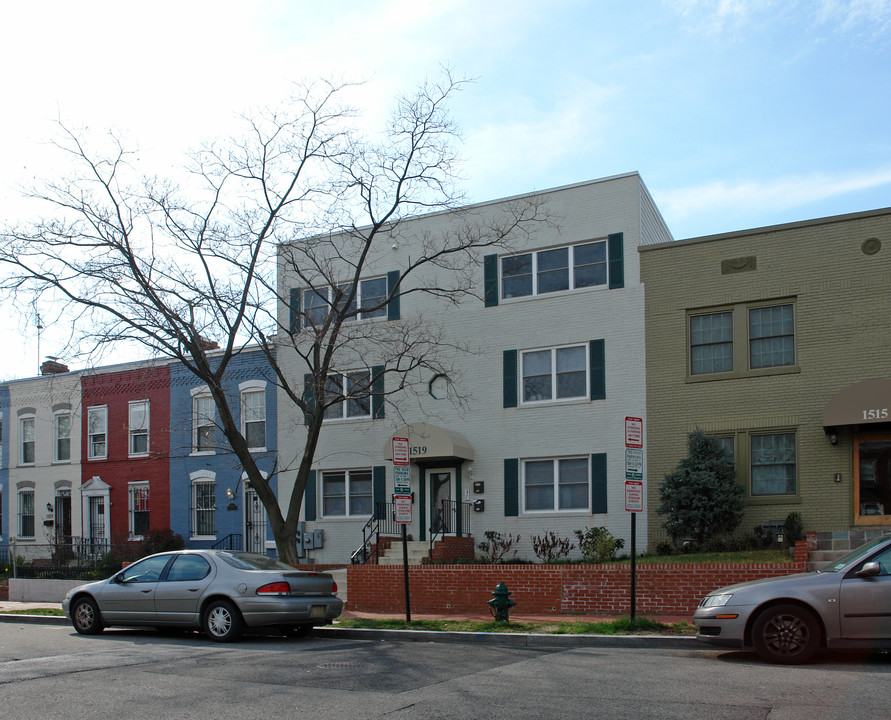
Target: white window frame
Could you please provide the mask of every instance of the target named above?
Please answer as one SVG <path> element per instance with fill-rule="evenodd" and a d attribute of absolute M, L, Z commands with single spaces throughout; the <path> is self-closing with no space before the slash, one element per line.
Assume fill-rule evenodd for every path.
<path fill-rule="evenodd" d="M 108 457 L 108 410 L 107 405 L 90 406 L 87 411 L 87 431 L 88 435 L 87 450 L 89 460 L 104 459 Z M 93 416 L 95 416 L 101 419 L 101 432 L 93 432 Z M 97 446 L 100 441 L 93 440 L 101 435 L 102 453 L 95 452 Z"/>
<path fill-rule="evenodd" d="M 19 441 L 19 465 L 24 466 L 34 466 L 36 462 L 36 416 L 32 414 L 20 416 L 19 421 L 20 436 Z M 31 459 L 26 461 L 26 445 L 30 445 L 30 449 Z M 30 440 L 25 439 L 30 434 Z"/>
<path fill-rule="evenodd" d="M 521 490 L 524 514 L 554 514 L 591 513 L 591 460 L 590 455 L 569 455 L 550 458 L 530 458 L 521 460 Z M 586 490 L 587 504 L 583 507 L 560 507 L 560 471 L 562 462 L 583 462 L 585 466 L 584 483 Z M 552 467 L 551 480 L 551 486 L 553 494 L 553 506 L 549 508 L 538 508 L 530 507 L 527 490 L 527 466 L 532 463 L 551 463 Z M 583 483 L 570 483 L 575 486 Z"/>
<path fill-rule="evenodd" d="M 567 245 L 525 251 L 499 257 L 500 300 L 507 301 L 542 295 L 552 295 L 558 293 L 609 287 L 609 250 L 606 238 L 591 239 Z M 557 251 L 567 249 L 567 287 L 554 290 L 539 290 L 540 272 L 547 272 L 539 269 L 539 254 Z M 603 252 L 603 261 L 596 264 L 604 267 L 604 282 L 577 286 L 576 270 L 587 265 L 576 261 L 576 249 L 590 245 L 601 245 Z M 511 280 L 514 276 L 504 274 L 504 261 L 529 255 L 531 258 L 531 292 L 522 294 L 506 295 L 506 281 Z"/>
<path fill-rule="evenodd" d="M 322 516 L 328 518 L 346 518 L 359 516 L 367 519 L 374 511 L 373 484 L 373 471 L 370 467 L 345 470 L 326 470 L 321 472 Z M 339 475 L 343 475 L 344 495 L 331 495 L 326 492 L 328 488 L 327 480 Z M 329 501 L 343 497 L 344 513 L 328 512 Z M 360 482 L 368 482 L 368 493 L 354 491 L 353 486 Z M 369 502 L 369 507 L 360 506 L 354 507 L 359 499 L 367 497 Z M 361 473 L 362 477 L 358 477 Z"/>
<path fill-rule="evenodd" d="M 348 321 L 369 321 L 387 318 L 387 307 L 388 289 L 386 276 L 377 276 L 369 278 L 364 278 L 359 281 L 359 288 L 353 302 L 348 309 L 348 314 L 344 319 Z M 334 304 L 334 285 L 318 288 L 308 288 L 303 291 L 303 312 L 307 322 L 311 326 L 324 323 L 327 316 L 327 310 L 324 316 L 314 319 L 310 316 L 309 306 L 306 301 L 308 297 L 315 296 L 324 301 L 326 307 L 330 309 Z M 372 298 L 379 299 L 383 302 L 382 306 L 368 313 L 360 311 L 364 304 L 369 282 L 384 282 L 384 295 L 371 295 Z M 345 283 L 337 286 L 348 293 L 351 283 Z M 322 305 L 317 306 L 313 305 L 312 310 L 318 312 Z"/>
<path fill-rule="evenodd" d="M 136 512 L 144 512 L 148 515 L 150 523 L 150 486 L 148 481 L 140 481 L 128 483 L 128 518 L 129 538 L 132 540 L 139 540 L 143 539 L 143 533 L 136 533 Z"/>
<path fill-rule="evenodd" d="M 335 378 L 339 378 L 340 386 L 344 399 L 338 402 L 327 405 L 328 397 L 326 389 L 326 406 L 324 412 L 323 422 L 336 422 L 360 420 L 370 420 L 373 416 L 373 401 L 371 383 L 373 375 L 371 369 L 363 369 L 352 371 L 329 373 L 328 382 Z M 367 375 L 367 394 L 350 396 L 350 388 L 351 378 L 360 375 Z M 355 412 L 358 400 L 367 400 L 368 412 L 364 413 Z M 335 410 L 339 407 L 339 413 L 335 416 Z"/>
<path fill-rule="evenodd" d="M 147 398 L 142 400 L 132 401 L 128 402 L 128 453 L 129 457 L 147 457 L 150 453 L 150 402 Z M 134 427 L 133 416 L 134 410 L 141 406 L 144 408 L 144 418 L 143 427 L 138 424 Z M 134 446 L 136 439 L 141 437 L 145 437 L 145 451 L 135 451 Z"/>
<path fill-rule="evenodd" d="M 216 539 L 216 489 L 215 474 L 207 471 L 199 471 L 191 475 L 190 491 L 191 495 L 190 510 L 190 540 L 211 540 Z M 198 534 L 199 525 L 205 524 L 199 518 L 201 513 L 206 513 L 213 530 L 211 534 Z M 205 503 L 199 507 L 199 501 Z M 199 493 L 199 487 L 203 489 Z M 209 498 L 210 504 L 206 503 Z"/>
<path fill-rule="evenodd" d="M 72 416 L 70 410 L 62 410 L 55 413 L 53 419 L 53 457 L 55 463 L 71 463 L 71 440 Z M 68 421 L 67 436 L 63 437 L 60 431 L 60 422 L 64 419 Z M 62 457 L 60 450 L 60 441 L 67 441 L 67 457 Z"/>
<path fill-rule="evenodd" d="M 266 452 L 267 424 L 266 383 L 262 381 L 248 381 L 239 385 L 241 416 L 241 429 L 242 435 L 248 444 L 248 449 L 252 451 Z M 249 433 L 248 424 L 259 424 L 263 425 L 263 443 L 259 445 L 252 445 L 249 440 Z M 260 403 L 252 406 L 249 399 L 261 399 Z"/>
<path fill-rule="evenodd" d="M 36 536 L 36 501 L 34 488 L 29 487 L 19 489 L 17 494 L 18 496 L 18 539 L 34 539 Z M 30 517 L 31 526 L 29 535 L 25 530 L 25 519 Z M 30 513 L 26 513 L 26 497 L 30 497 Z"/>
<path fill-rule="evenodd" d="M 216 407 L 209 389 L 205 386 L 191 389 L 192 400 L 191 419 L 192 426 L 191 437 L 192 446 L 191 455 L 211 455 L 215 453 L 216 424 Z M 199 449 L 200 429 L 211 427 L 210 448 Z M 209 403 L 211 415 L 209 417 L 206 410 L 201 410 L 202 403 Z M 210 419 L 209 424 L 201 424 L 200 419 Z"/>
<path fill-rule="evenodd" d="M 563 346 L 539 348 L 520 351 L 518 372 L 520 385 L 519 392 L 520 405 L 531 405 L 554 404 L 583 401 L 590 398 L 590 349 L 588 343 L 580 343 Z M 564 397 L 557 397 L 558 391 L 558 380 L 561 373 L 558 372 L 558 355 L 561 350 L 582 349 L 584 356 L 584 364 L 583 371 L 585 376 L 584 389 L 581 394 Z M 550 352 L 550 397 L 541 399 L 527 400 L 525 384 L 526 377 L 525 370 L 525 360 L 527 355 Z"/>

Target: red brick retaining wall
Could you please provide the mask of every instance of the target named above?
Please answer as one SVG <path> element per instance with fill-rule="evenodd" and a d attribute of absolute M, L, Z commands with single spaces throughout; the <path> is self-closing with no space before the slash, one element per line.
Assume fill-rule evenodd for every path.
<path fill-rule="evenodd" d="M 512 612 L 527 614 L 628 614 L 630 604 L 630 566 L 626 564 L 604 565 L 436 565 L 410 566 L 409 575 L 411 610 L 416 613 L 462 613 L 488 611 L 486 603 L 498 583 L 504 581 L 517 605 Z M 690 615 L 707 592 L 721 586 L 754 579 L 804 572 L 806 568 L 806 545 L 802 543 L 802 550 L 796 549 L 796 562 L 739 565 L 721 564 L 638 564 L 636 575 L 636 611 L 642 614 L 661 615 Z M 348 566 L 348 609 L 367 612 L 404 613 L 403 566 Z"/>

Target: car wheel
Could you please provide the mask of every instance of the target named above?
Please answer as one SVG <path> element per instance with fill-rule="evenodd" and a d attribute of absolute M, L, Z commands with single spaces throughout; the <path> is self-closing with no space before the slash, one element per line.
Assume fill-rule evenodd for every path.
<path fill-rule="evenodd" d="M 215 600 L 208 605 L 203 616 L 203 630 L 210 639 L 220 642 L 227 642 L 235 640 L 242 634 L 242 618 L 232 603 L 226 600 Z"/>
<path fill-rule="evenodd" d="M 100 633 L 104 628 L 100 612 L 97 605 L 93 599 L 89 597 L 81 597 L 75 601 L 71 608 L 71 615 L 72 623 L 76 631 L 81 634 L 91 635 Z"/>
<path fill-rule="evenodd" d="M 301 625 L 285 625 L 281 626 L 281 633 L 287 637 L 298 638 L 304 638 L 309 636 L 315 628 L 311 625 L 299 624 Z"/>
<path fill-rule="evenodd" d="M 769 662 L 784 664 L 804 663 L 813 658 L 821 644 L 821 630 L 818 622 L 812 613 L 800 606 L 784 604 L 771 607 L 765 610 L 757 617 L 753 626 L 753 643 L 759 655 Z"/>

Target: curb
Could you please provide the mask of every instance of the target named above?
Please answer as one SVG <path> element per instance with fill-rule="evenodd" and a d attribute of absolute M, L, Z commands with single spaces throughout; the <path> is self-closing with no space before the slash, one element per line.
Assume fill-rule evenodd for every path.
<path fill-rule="evenodd" d="M 556 647 L 561 648 L 590 647 L 640 649 L 699 650 L 714 649 L 690 636 L 548 634 L 522 633 L 489 633 L 417 630 L 393 630 L 350 628 L 339 628 L 330 626 L 316 627 L 314 634 L 316 638 L 348 639 L 409 642 L 482 644 L 534 648 Z M 71 622 L 63 616 L 47 616 L 0 613 L 0 623 L 67 626 Z"/>
<path fill-rule="evenodd" d="M 0 623 L 38 624 L 49 625 L 67 625 L 71 623 L 65 616 L 49 616 L 20 614 L 0 613 Z"/>

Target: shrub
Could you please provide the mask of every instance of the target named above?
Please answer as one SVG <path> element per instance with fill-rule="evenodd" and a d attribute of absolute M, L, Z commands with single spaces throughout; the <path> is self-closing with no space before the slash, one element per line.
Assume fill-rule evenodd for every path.
<path fill-rule="evenodd" d="M 179 550 L 185 547 L 184 541 L 181 535 L 173 533 L 172 529 L 168 528 L 162 529 L 154 529 L 150 530 L 143 535 L 140 551 L 142 556 L 173 550 Z"/>
<path fill-rule="evenodd" d="M 605 527 L 595 527 L 584 530 L 575 530 L 579 543 L 579 547 L 586 561 L 590 563 L 600 563 L 614 558 L 616 551 L 624 547 L 624 540 L 615 538 Z"/>
<path fill-rule="evenodd" d="M 784 523 L 784 539 L 788 546 L 794 546 L 796 541 L 804 539 L 804 529 L 801 515 L 797 512 L 790 512 L 786 517 Z"/>
<path fill-rule="evenodd" d="M 497 531 L 493 531 L 489 530 L 484 532 L 485 541 L 480 542 L 477 546 L 479 550 L 483 552 L 487 561 L 491 563 L 502 562 L 505 555 L 510 552 L 514 545 L 520 542 L 521 536 L 514 536 L 509 533 L 505 535 Z"/>
<path fill-rule="evenodd" d="M 557 536 L 553 531 L 549 531 L 545 534 L 540 536 L 536 535 L 531 536 L 533 549 L 536 556 L 545 563 L 552 563 L 568 556 L 569 552 L 576 546 L 568 539 Z"/>
<path fill-rule="evenodd" d="M 666 474 L 660 487 L 661 503 L 658 512 L 665 517 L 664 526 L 675 543 L 684 538 L 689 538 L 699 545 L 718 536 L 731 534 L 741 522 L 744 507 L 743 498 L 744 490 L 736 481 L 733 460 L 720 442 L 702 431 L 697 431 L 689 435 L 688 448 L 688 457 L 681 460 L 672 472 Z"/>

